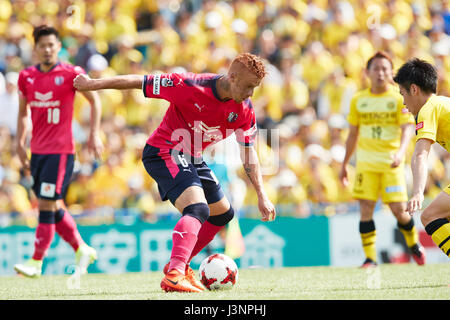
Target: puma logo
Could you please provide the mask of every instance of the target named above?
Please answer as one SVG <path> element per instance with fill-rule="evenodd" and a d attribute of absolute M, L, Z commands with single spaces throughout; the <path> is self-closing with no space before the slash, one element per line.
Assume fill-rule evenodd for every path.
<path fill-rule="evenodd" d="M 196 103 L 193 104 L 197 107 L 198 111 L 199 110 L 200 113 L 204 107 L 204 105 L 201 106 Z"/>
<path fill-rule="evenodd" d="M 173 234 L 176 233 L 174 234 L 178 234 L 182 237 L 181 238 L 185 239 L 184 238 L 183 234 L 188 232 L 183 232 L 175 231 L 174 229 Z"/>

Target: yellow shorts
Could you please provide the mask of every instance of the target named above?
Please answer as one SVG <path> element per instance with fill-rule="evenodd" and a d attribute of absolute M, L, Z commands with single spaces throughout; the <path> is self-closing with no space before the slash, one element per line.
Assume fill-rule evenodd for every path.
<path fill-rule="evenodd" d="M 450 195 L 450 183 L 445 189 L 444 187 L 444 192 L 445 192 Z"/>
<path fill-rule="evenodd" d="M 376 172 L 361 170 L 357 168 L 354 186 L 352 194 L 354 198 L 359 199 L 377 201 L 381 194 L 381 199 L 383 203 L 404 202 L 408 200 L 407 190 L 405 177 L 404 166 L 401 166 L 397 168 L 388 170 L 385 172 Z"/>

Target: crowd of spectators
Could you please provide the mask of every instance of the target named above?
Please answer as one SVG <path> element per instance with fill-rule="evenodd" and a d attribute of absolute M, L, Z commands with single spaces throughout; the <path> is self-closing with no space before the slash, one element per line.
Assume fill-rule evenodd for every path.
<path fill-rule="evenodd" d="M 17 87 L 18 71 L 34 63 L 32 33 L 33 27 L 42 24 L 54 25 L 60 32 L 63 47 L 59 59 L 81 66 L 93 78 L 119 74 L 143 74 L 161 72 L 201 72 L 224 73 L 230 61 L 240 52 L 249 52 L 260 55 L 266 62 L 268 74 L 260 87 L 255 90 L 253 100 L 260 132 L 257 147 L 261 159 L 267 193 L 277 206 L 279 215 L 305 217 L 316 214 L 329 216 L 356 210 L 357 205 L 351 196 L 352 175 L 347 189 L 338 180 L 338 172 L 344 156 L 349 102 L 355 92 L 368 86 L 364 71 L 367 59 L 378 50 L 384 50 L 393 57 L 395 69 L 412 56 L 424 59 L 434 64 L 439 72 L 438 94 L 450 96 L 450 0 L 249 0 L 229 1 L 195 0 L 62 0 L 0 0 L 0 226 L 15 223 L 33 224 L 36 220 L 36 200 L 29 190 L 30 181 L 22 176 L 14 147 L 18 106 Z M 101 160 L 95 160 L 88 154 L 85 143 L 89 126 L 90 109 L 82 95 L 76 96 L 73 129 L 77 144 L 76 165 L 72 182 L 65 199 L 70 211 L 80 222 L 91 223 L 132 222 L 139 220 L 151 222 L 171 218 L 176 212 L 169 202 L 161 202 L 154 183 L 141 164 L 141 152 L 148 136 L 160 122 L 168 105 L 164 100 L 146 99 L 139 90 L 120 91 L 104 90 L 99 92 L 102 103 L 102 133 L 106 150 Z M 256 196 L 242 169 L 232 141 L 225 141 L 215 150 L 206 152 L 205 158 L 218 177 L 240 216 L 257 217 Z M 450 179 L 450 156 L 436 145 L 430 158 L 430 174 L 426 191 L 426 198 L 433 198 Z M 411 188 L 411 172 L 408 164 L 405 173 Z M 406 159 L 409 163 L 414 141 Z"/>

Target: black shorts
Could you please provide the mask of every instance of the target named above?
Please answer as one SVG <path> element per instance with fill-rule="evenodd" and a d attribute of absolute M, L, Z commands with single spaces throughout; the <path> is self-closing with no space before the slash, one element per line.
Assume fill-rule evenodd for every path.
<path fill-rule="evenodd" d="M 37 197 L 48 200 L 55 200 L 64 198 L 66 192 L 74 169 L 74 154 L 32 154 L 30 166 L 32 176 L 34 181 L 33 190 Z"/>
<path fill-rule="evenodd" d="M 142 160 L 145 168 L 149 174 L 157 183 L 159 192 L 162 200 L 169 200 L 174 204 L 176 200 L 182 193 L 186 189 L 191 186 L 197 186 L 202 187 L 208 204 L 217 202 L 224 197 L 220 184 L 212 171 L 202 159 L 195 158 L 172 149 L 160 149 L 147 144 L 144 149 Z"/>

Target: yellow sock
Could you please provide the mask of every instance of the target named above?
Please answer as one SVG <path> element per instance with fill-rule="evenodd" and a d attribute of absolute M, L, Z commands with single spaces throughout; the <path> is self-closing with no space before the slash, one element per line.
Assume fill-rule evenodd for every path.
<path fill-rule="evenodd" d="M 398 225 L 399 229 L 403 235 L 405 239 L 407 246 L 410 248 L 417 244 L 418 244 L 418 234 L 417 230 L 414 225 L 414 221 L 411 217 L 410 223 L 409 221 L 406 225 L 401 225 L 399 222 Z"/>
<path fill-rule="evenodd" d="M 368 258 L 370 259 L 374 262 L 376 262 L 377 255 L 376 252 L 376 233 L 375 226 L 373 220 L 369 221 L 361 221 L 360 224 L 360 234 L 362 242 L 363 249 L 367 259 Z"/>
<path fill-rule="evenodd" d="M 376 262 L 376 244 L 375 246 L 376 238 L 376 231 L 373 231 L 369 233 L 361 233 L 361 237 L 362 241 L 363 249 L 366 256 L 368 258 L 375 262 Z"/>
<path fill-rule="evenodd" d="M 450 257 L 450 223 L 445 219 L 436 219 L 426 226 L 426 230 L 428 234 L 430 234 L 433 241 L 446 255 Z"/>

